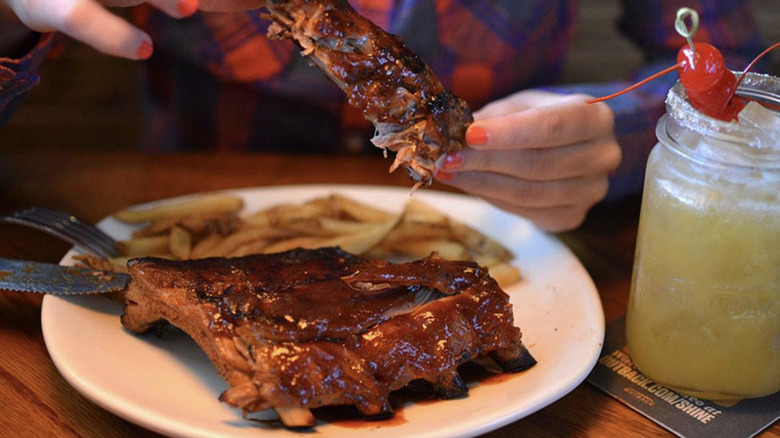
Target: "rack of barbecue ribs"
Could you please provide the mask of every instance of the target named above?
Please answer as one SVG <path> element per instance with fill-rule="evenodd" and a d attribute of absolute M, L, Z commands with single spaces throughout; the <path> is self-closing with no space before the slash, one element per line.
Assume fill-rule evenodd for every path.
<path fill-rule="evenodd" d="M 346 0 L 266 0 L 267 15 L 273 21 L 267 35 L 273 39 L 292 39 L 299 47 L 303 55 L 322 71 L 347 95 L 349 103 L 360 110 L 365 117 L 374 124 L 376 131 L 372 141 L 377 147 L 395 152 L 395 159 L 390 168 L 391 173 L 402 164 L 416 183 L 414 188 L 431 183 L 439 159 L 447 152 L 465 148 L 465 130 L 474 119 L 466 103 L 446 89 L 430 68 L 396 36 L 386 32 L 355 11 Z"/>
<path fill-rule="evenodd" d="M 131 279 L 127 288 L 122 323 L 129 331 L 142 333 L 168 322 L 184 331 L 202 348 L 230 388 L 221 393 L 220 400 L 247 413 L 273 408 L 287 427 L 309 427 L 316 424 L 311 409 L 335 405 L 352 405 L 365 418 L 386 418 L 393 415 L 389 394 L 414 381 L 428 381 L 440 399 L 465 396 L 467 388 L 456 368 L 472 360 L 489 361 L 506 372 L 518 372 L 536 363 L 522 342 L 520 329 L 515 326 L 509 297 L 482 267 L 472 262 L 443 260 L 435 255 L 403 264 L 363 258 L 332 247 L 313 250 L 298 249 L 276 254 L 190 260 L 170 260 L 148 257 L 133 259 L 128 263 Z"/>

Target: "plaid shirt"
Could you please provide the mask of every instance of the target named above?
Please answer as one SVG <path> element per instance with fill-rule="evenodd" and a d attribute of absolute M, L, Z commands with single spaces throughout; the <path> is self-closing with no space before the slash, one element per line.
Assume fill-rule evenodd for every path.
<path fill-rule="evenodd" d="M 316 69 L 308 65 L 290 41 L 272 41 L 265 37 L 269 23 L 259 12 L 233 13 L 202 13 L 177 21 L 150 7 L 135 8 L 133 19 L 150 33 L 155 43 L 155 54 L 144 64 L 144 102 L 148 117 L 142 140 L 145 151 L 203 150 L 332 151 L 376 150 L 368 142 L 373 129 L 345 100 L 345 96 Z M 632 77 L 601 84 L 555 85 L 573 36 L 578 0 L 349 0 L 353 7 L 385 30 L 402 36 L 405 43 L 422 57 L 445 84 L 476 109 L 490 101 L 532 86 L 565 93 L 584 92 L 595 96 L 609 94 L 674 63 L 677 50 L 685 43 L 672 27 L 677 9 L 684 5 L 698 10 L 702 20 L 696 40 L 707 40 L 725 53 L 729 67 L 742 68 L 763 46 L 748 0 L 623 0 L 624 12 L 619 24 L 621 31 L 645 51 L 647 64 Z M 665 93 L 677 77 L 671 74 L 609 103 L 616 114 L 616 132 L 624 153 L 623 164 L 613 176 L 610 197 L 641 189 L 645 159 L 655 142 L 654 127 L 664 108 Z M 31 87 L 38 78 L 0 58 L 0 81 L 13 80 L 20 83 L 16 91 Z M 0 90 L 0 112 L 14 96 Z"/>

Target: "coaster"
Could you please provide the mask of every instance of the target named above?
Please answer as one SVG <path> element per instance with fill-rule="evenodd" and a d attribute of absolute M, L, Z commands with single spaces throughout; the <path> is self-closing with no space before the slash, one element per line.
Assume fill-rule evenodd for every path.
<path fill-rule="evenodd" d="M 625 337 L 625 317 L 620 317 L 607 324 L 604 347 L 597 363 L 587 378 L 589 382 L 638 412 L 682 438 L 708 438 L 712 437 L 735 438 L 747 438 L 755 436 L 780 418 L 780 391 L 767 397 L 742 400 L 731 406 L 725 406 L 714 402 L 680 394 L 655 382 L 643 375 L 637 370 L 628 353 Z"/>

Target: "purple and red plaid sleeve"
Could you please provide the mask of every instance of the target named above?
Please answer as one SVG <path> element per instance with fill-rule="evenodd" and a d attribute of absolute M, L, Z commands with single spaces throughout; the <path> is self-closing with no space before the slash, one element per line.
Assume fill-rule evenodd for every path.
<path fill-rule="evenodd" d="M 290 41 L 272 41 L 264 37 L 269 23 L 258 11 L 243 13 L 199 13 L 184 20 L 174 20 L 147 6 L 135 9 L 134 20 L 149 32 L 155 42 L 155 55 L 144 63 L 144 105 L 147 115 L 142 142 L 146 151 L 201 150 L 258 150 L 300 152 L 370 150 L 378 154 L 368 141 L 373 131 L 368 122 L 345 102 L 344 95 L 317 70 L 309 65 Z M 596 96 L 607 95 L 674 63 L 675 54 L 685 41 L 675 33 L 673 24 L 678 7 L 687 6 L 699 10 L 702 22 L 696 39 L 710 42 L 725 53 L 728 67 L 739 68 L 762 49 L 762 42 L 747 0 L 623 0 L 624 12 L 618 25 L 624 34 L 644 50 L 647 62 L 634 76 L 609 83 L 561 85 L 557 83 L 574 31 L 578 0 L 349 0 L 355 9 L 384 29 L 399 36 L 426 61 L 447 86 L 476 109 L 488 102 L 527 88 L 543 88 L 563 93 L 582 92 Z M 669 75 L 608 103 L 616 114 L 616 131 L 625 159 L 613 176 L 609 197 L 640 191 L 646 157 L 655 142 L 654 127 L 664 108 L 664 96 L 677 75 Z M 0 104 L 7 100 L 4 91 L 0 93 Z"/>
<path fill-rule="evenodd" d="M 54 34 L 42 34 L 32 50 L 22 57 L 18 59 L 0 57 L 0 126 L 5 123 L 24 97 L 40 80 L 38 71 L 54 41 Z"/>

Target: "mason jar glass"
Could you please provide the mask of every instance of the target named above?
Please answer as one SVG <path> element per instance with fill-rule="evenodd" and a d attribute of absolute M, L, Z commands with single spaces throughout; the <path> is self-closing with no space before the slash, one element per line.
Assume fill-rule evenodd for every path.
<path fill-rule="evenodd" d="M 659 141 L 649 156 L 641 210 L 633 275 L 626 324 L 626 334 L 630 353 L 638 369 L 648 377 L 681 393 L 710 400 L 734 400 L 767 395 L 780 390 L 780 138 L 777 131 L 745 124 L 723 122 L 703 115 L 689 104 L 679 81 L 670 91 L 666 102 L 667 112 L 658 122 L 656 132 Z M 780 106 L 780 78 L 750 73 L 740 86 L 738 94 Z M 769 117 L 763 121 L 779 122 Z"/>

